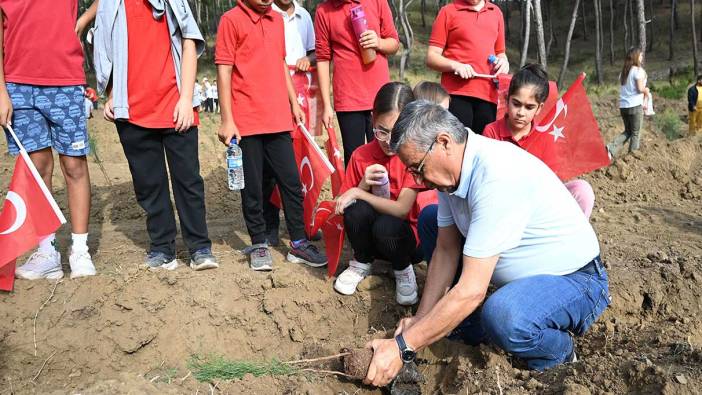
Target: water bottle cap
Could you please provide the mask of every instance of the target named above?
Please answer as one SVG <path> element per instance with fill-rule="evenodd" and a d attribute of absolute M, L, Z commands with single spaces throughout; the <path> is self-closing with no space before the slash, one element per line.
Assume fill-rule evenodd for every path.
<path fill-rule="evenodd" d="M 229 143 L 230 146 L 237 145 L 237 140 L 234 138 L 233 137 L 230 141 L 230 145 Z"/>
<path fill-rule="evenodd" d="M 365 14 L 362 5 L 358 5 L 350 9 L 350 11 L 352 19 L 356 19 L 358 18 L 365 17 Z"/>
<path fill-rule="evenodd" d="M 492 64 L 493 63 L 497 60 L 496 56 L 494 54 L 490 54 L 488 58 L 488 62 Z"/>

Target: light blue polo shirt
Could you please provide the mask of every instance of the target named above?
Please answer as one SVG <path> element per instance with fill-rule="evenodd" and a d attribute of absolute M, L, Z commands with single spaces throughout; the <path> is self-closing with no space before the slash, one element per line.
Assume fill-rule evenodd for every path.
<path fill-rule="evenodd" d="M 455 225 L 466 239 L 462 255 L 479 258 L 483 258 L 500 255 L 491 281 L 496 285 L 500 286 L 518 279 L 541 274 L 564 275 L 576 271 L 588 263 L 599 254 L 600 250 L 595 232 L 575 200 L 555 174 L 539 159 L 511 143 L 494 140 L 469 132 L 463 160 L 459 185 L 453 193 L 439 192 L 438 226 L 443 227 Z"/>

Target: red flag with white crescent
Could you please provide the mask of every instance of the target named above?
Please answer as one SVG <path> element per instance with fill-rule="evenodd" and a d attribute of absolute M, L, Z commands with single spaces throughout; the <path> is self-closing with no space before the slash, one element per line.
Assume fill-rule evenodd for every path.
<path fill-rule="evenodd" d="M 297 71 L 295 66 L 288 66 L 297 96 L 297 101 L 305 115 L 305 126 L 310 134 L 314 136 L 321 136 L 323 132 L 322 119 L 322 101 L 318 83 L 316 70 L 313 66 L 308 72 Z"/>
<path fill-rule="evenodd" d="M 22 145 L 17 141 L 21 148 L 20 154 L 17 158 L 11 182 L 0 215 L 0 272 L 7 274 L 7 270 L 1 270 L 5 265 L 13 265 L 16 258 L 38 245 L 41 239 L 57 230 L 66 220 Z M 12 290 L 12 281 L 0 273 L 0 289 L 5 290 Z M 13 138 L 15 133 L 11 131 Z"/>
<path fill-rule="evenodd" d="M 343 216 L 334 214 L 336 201 L 322 201 L 319 205 L 316 211 L 313 225 L 312 232 L 316 233 L 319 229 L 322 229 L 325 243 L 325 250 L 328 260 L 327 268 L 329 277 L 335 276 L 343 248 L 344 240 L 344 227 Z"/>
<path fill-rule="evenodd" d="M 328 134 L 328 138 L 325 143 L 325 147 L 328 158 L 332 165 L 333 165 L 334 171 L 331 176 L 332 190 L 332 194 L 334 197 L 338 196 L 340 188 L 343 184 L 345 176 L 343 157 L 337 143 L 335 131 L 332 127 L 327 129 Z"/>
<path fill-rule="evenodd" d="M 584 87 L 583 82 L 585 75 L 581 74 L 565 93 L 551 108 L 533 130 L 537 135 L 525 149 L 541 159 L 558 175 L 560 179 L 565 181 L 600 168 L 610 163 L 598 125 Z"/>

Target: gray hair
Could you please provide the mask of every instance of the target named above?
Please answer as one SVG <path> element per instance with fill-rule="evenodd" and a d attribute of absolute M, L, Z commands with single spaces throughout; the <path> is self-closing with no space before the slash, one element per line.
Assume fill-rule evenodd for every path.
<path fill-rule="evenodd" d="M 396 153 L 401 146 L 409 142 L 413 143 L 418 151 L 426 151 L 435 140 L 439 133 L 444 132 L 449 134 L 456 143 L 462 143 L 466 141 L 467 137 L 467 130 L 461 122 L 444 108 L 437 104 L 424 100 L 417 100 L 404 107 L 399 116 L 397 121 L 394 126 L 391 134 L 390 149 Z"/>

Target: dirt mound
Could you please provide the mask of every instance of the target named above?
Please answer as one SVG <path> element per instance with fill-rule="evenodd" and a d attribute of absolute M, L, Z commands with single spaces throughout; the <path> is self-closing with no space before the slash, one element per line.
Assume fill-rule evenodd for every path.
<path fill-rule="evenodd" d="M 209 229 L 221 269 L 196 273 L 184 267 L 170 273 L 153 273 L 140 268 L 148 242 L 141 209 L 135 203 L 128 169 L 113 126 L 100 120 L 90 121 L 103 172 L 93 156 L 90 165 L 94 187 L 90 244 L 99 274 L 95 278 L 61 281 L 45 307 L 37 312 L 55 288 L 52 283 L 19 281 L 13 294 L 0 296 L 0 385 L 4 392 L 69 393 L 193 393 L 199 390 L 244 393 L 379 393 L 342 378 L 311 373 L 277 377 L 245 375 L 242 379 L 226 382 L 197 382 L 188 361 L 194 356 L 221 355 L 230 359 L 260 361 L 308 358 L 333 354 L 343 347 L 361 347 L 372 338 L 391 333 L 399 319 L 413 311 L 396 305 L 388 267 L 380 265 L 355 296 L 345 297 L 335 293 L 324 272 L 284 262 L 285 247 L 274 252 L 275 270 L 267 274 L 251 272 L 239 251 L 248 241 L 240 210 L 239 196 L 226 190 L 222 147 L 216 139 L 214 119 L 204 115 L 200 138 L 202 171 L 206 180 Z M 702 381 L 702 190 L 702 139 L 686 138 L 670 142 L 646 126 L 641 154 L 622 156 L 611 166 L 588 175 L 598 197 L 592 220 L 600 239 L 611 281 L 612 305 L 585 337 L 577 339 L 578 362 L 540 374 L 526 370 L 524 363 L 489 346 L 471 347 L 443 340 L 419 354 L 419 369 L 425 379 L 423 393 L 541 393 L 596 394 L 633 392 L 696 393 Z M 610 139 L 623 125 L 610 102 L 593 102 L 604 134 Z M 7 185 L 14 160 L 5 154 L 0 157 L 0 185 Z M 55 178 L 56 197 L 65 213 L 65 185 L 60 176 Z M 62 229 L 59 240 L 65 257 L 68 229 Z M 418 267 L 419 283 L 424 281 L 425 265 Z"/>

